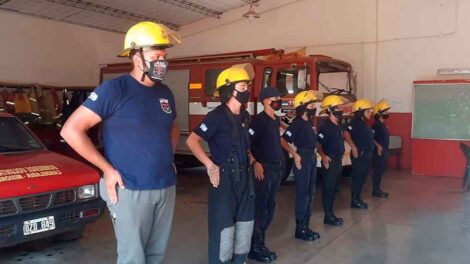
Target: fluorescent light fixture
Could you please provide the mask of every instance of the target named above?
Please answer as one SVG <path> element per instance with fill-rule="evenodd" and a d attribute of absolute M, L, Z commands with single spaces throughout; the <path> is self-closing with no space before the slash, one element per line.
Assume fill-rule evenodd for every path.
<path fill-rule="evenodd" d="M 437 74 L 440 75 L 453 75 L 466 74 L 470 74 L 470 67 L 462 67 L 460 68 L 442 68 L 437 70 Z"/>

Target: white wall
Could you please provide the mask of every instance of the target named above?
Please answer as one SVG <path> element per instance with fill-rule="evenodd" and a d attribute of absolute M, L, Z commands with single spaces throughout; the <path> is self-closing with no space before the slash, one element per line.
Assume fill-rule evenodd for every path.
<path fill-rule="evenodd" d="M 470 1 L 466 0 L 287 0 L 262 0 L 260 6 L 256 8 L 263 18 L 251 22 L 240 17 L 248 8 L 244 7 L 224 14 L 220 20 L 209 18 L 183 27 L 181 33 L 184 42 L 170 51 L 173 56 L 197 55 L 224 52 L 270 48 L 293 49 L 306 46 L 309 54 L 323 54 L 332 56 L 352 63 L 358 74 L 358 94 L 374 100 L 385 98 L 390 99 L 396 112 L 411 112 L 412 88 L 412 80 L 443 78 L 436 75 L 437 68 L 470 66 L 470 15 Z M 455 76 L 452 78 L 465 78 L 465 76 Z"/>
<path fill-rule="evenodd" d="M 126 61 L 115 57 L 122 48 L 124 35 L 120 34 L 73 25 L 0 10 L 0 81 L 28 83 L 32 82 L 53 85 L 97 85 L 99 80 L 99 64 L 114 62 L 122 62 Z"/>

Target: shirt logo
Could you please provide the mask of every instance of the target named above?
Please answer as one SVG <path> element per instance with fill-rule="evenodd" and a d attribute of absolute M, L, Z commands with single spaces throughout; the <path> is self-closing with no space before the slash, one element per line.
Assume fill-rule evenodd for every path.
<path fill-rule="evenodd" d="M 253 136 L 255 133 L 255 131 L 254 130 L 250 128 L 249 131 L 248 129 L 249 134 Z"/>
<path fill-rule="evenodd" d="M 208 130 L 207 126 L 203 123 L 200 125 L 200 129 L 204 132 L 206 132 Z"/>
<path fill-rule="evenodd" d="M 98 95 L 94 92 L 92 92 L 89 96 L 88 98 L 93 101 L 96 101 L 98 99 Z"/>
<path fill-rule="evenodd" d="M 286 134 L 289 138 L 290 137 L 292 136 L 292 133 L 289 131 L 287 131 Z"/>
<path fill-rule="evenodd" d="M 159 99 L 160 103 L 162 109 L 165 113 L 170 114 L 172 113 L 172 109 L 169 103 L 168 99 L 162 98 Z"/>

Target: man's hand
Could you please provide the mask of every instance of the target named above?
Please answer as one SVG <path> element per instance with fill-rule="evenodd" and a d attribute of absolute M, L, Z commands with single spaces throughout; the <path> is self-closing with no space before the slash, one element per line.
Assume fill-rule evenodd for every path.
<path fill-rule="evenodd" d="M 116 186 L 117 184 L 122 190 L 125 187 L 120 174 L 117 170 L 113 169 L 112 170 L 104 172 L 105 183 L 108 196 L 112 204 L 116 204 L 118 201 Z"/>
<path fill-rule="evenodd" d="M 295 153 L 294 158 L 294 162 L 297 169 L 300 170 L 301 168 L 301 156 L 299 154 Z"/>
<path fill-rule="evenodd" d="M 257 162 L 254 163 L 255 174 L 255 178 L 260 181 L 264 179 L 264 169 L 261 163 Z"/>
<path fill-rule="evenodd" d="M 351 148 L 352 154 L 354 158 L 358 158 L 359 156 L 358 150 L 357 147 L 355 147 L 355 146 Z"/>
<path fill-rule="evenodd" d="M 382 146 L 380 145 L 375 146 L 377 147 L 377 152 L 378 156 L 382 156 L 383 150 Z"/>
<path fill-rule="evenodd" d="M 326 155 L 324 156 L 323 156 L 321 161 L 322 161 L 323 166 L 327 169 L 329 168 L 329 163 L 330 165 L 331 158 Z"/>
<path fill-rule="evenodd" d="M 220 169 L 217 165 L 213 164 L 211 166 L 207 168 L 207 170 L 210 181 L 214 188 L 217 188 L 219 184 L 220 180 Z"/>

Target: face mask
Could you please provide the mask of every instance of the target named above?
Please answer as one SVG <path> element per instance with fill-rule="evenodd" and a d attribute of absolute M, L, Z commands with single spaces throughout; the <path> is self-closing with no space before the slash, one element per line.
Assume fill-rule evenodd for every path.
<path fill-rule="evenodd" d="M 310 118 L 310 117 L 315 116 L 316 112 L 317 109 L 315 108 L 311 109 L 306 109 L 307 116 Z"/>
<path fill-rule="evenodd" d="M 164 78 L 167 73 L 168 67 L 168 61 L 164 60 L 159 60 L 149 61 L 145 60 L 144 55 L 143 57 L 143 52 L 140 52 L 140 56 L 143 64 L 143 70 L 144 74 L 142 76 L 141 81 L 144 81 L 144 78 L 146 74 L 153 82 L 158 83 L 162 82 Z M 149 67 L 148 68 L 145 62 L 149 63 Z"/>
<path fill-rule="evenodd" d="M 335 117 L 339 119 L 343 116 L 343 112 L 341 111 L 333 111 L 332 113 Z"/>
<path fill-rule="evenodd" d="M 168 67 L 168 61 L 164 60 L 157 60 L 153 61 L 149 61 L 150 67 L 147 73 L 146 73 L 149 78 L 154 82 L 162 82 L 167 73 Z"/>
<path fill-rule="evenodd" d="M 249 100 L 250 92 L 248 90 L 243 92 L 237 91 L 238 90 L 234 90 L 238 92 L 237 93 L 235 97 L 236 100 L 242 104 L 246 104 Z"/>
<path fill-rule="evenodd" d="M 282 100 L 280 99 L 278 100 L 273 100 L 270 104 L 271 108 L 275 111 L 277 111 L 281 109 L 282 105 Z"/>
<path fill-rule="evenodd" d="M 383 114 L 381 115 L 383 119 L 388 119 L 390 115 L 391 114 L 386 113 L 388 114 Z"/>

